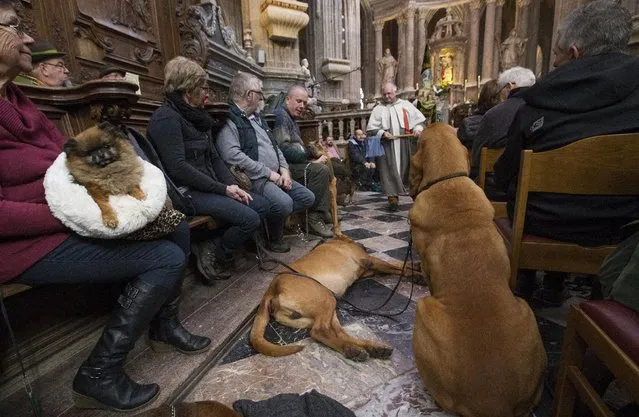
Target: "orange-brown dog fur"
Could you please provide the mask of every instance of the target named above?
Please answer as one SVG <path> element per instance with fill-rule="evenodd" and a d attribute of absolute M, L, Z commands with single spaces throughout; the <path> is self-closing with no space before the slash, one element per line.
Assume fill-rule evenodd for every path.
<path fill-rule="evenodd" d="M 333 225 L 333 231 L 335 236 L 340 236 L 342 234 L 338 218 L 337 197 L 337 180 L 333 172 L 332 163 L 328 154 L 321 143 L 319 141 L 315 142 L 312 142 L 307 145 L 307 149 L 311 152 L 312 157 L 316 159 L 323 155 L 328 159 L 326 163 L 332 173 L 329 182 L 328 192 L 329 191 L 331 218 Z"/>
<path fill-rule="evenodd" d="M 467 176 L 445 180 L 417 194 L 427 184 L 449 174 L 469 171 L 468 153 L 449 125 L 438 123 L 426 128 L 419 139 L 418 150 L 411 160 L 410 189 L 415 202 L 409 214 L 414 245 L 420 255 L 423 270 L 432 295 L 418 300 L 413 339 L 413 347 L 417 366 L 427 388 L 441 409 L 468 417 L 506 417 L 529 415 L 539 400 L 542 390 L 546 356 L 534 316 L 526 302 L 513 295 L 508 284 L 510 266 L 506 247 L 493 222 L 494 210 L 482 190 Z"/>
<path fill-rule="evenodd" d="M 66 165 L 70 173 L 78 184 L 83 185 L 99 207 L 101 211 L 104 225 L 110 228 L 116 228 L 119 223 L 118 217 L 109 203 L 109 196 L 125 194 L 130 195 L 139 200 L 145 199 L 145 195 L 140 186 L 143 170 L 142 164 L 138 158 L 133 147 L 124 135 L 113 126 L 107 123 L 102 123 L 85 130 L 75 137 L 68 140 L 64 148 L 67 156 Z M 91 163 L 91 153 L 108 146 L 117 153 L 117 159 L 104 166 L 99 166 Z"/>
<path fill-rule="evenodd" d="M 341 327 L 336 314 L 336 300 L 333 293 L 338 297 L 342 296 L 353 282 L 362 277 L 368 277 L 377 272 L 387 274 L 401 274 L 403 262 L 387 262 L 371 256 L 367 254 L 365 248 L 342 235 L 321 245 L 290 265 L 293 269 L 316 280 L 294 275 L 285 270 L 279 273 L 272 281 L 259 306 L 250 336 L 251 345 L 261 353 L 271 356 L 285 356 L 301 351 L 304 346 L 296 345 L 277 346 L 264 338 L 264 332 L 272 315 L 279 323 L 296 328 L 309 328 L 312 338 L 344 354 L 347 358 L 357 361 L 363 361 L 369 358 L 389 358 L 393 348 L 383 343 L 358 339 L 351 336 Z M 412 275 L 413 271 L 407 268 L 407 273 Z"/>
<path fill-rule="evenodd" d="M 241 417 L 241 415 L 225 405 L 216 401 L 197 401 L 199 402 L 185 403 L 180 403 L 175 406 L 175 417 Z M 167 405 L 165 405 L 146 411 L 138 415 L 138 417 L 173 417 L 171 407 Z"/>

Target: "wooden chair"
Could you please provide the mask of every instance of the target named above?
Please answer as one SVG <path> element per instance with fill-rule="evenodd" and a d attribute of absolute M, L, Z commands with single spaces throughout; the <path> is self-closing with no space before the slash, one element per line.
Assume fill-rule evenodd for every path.
<path fill-rule="evenodd" d="M 503 154 L 504 148 L 491 149 L 484 146 L 481 150 L 480 156 L 478 180 L 478 186 L 485 191 L 485 186 L 486 174 L 494 172 L 494 165 L 498 158 Z M 506 202 L 496 201 L 491 201 L 492 204 L 495 210 L 495 218 L 507 217 Z"/>
<path fill-rule="evenodd" d="M 611 300 L 589 301 L 571 307 L 568 317 L 567 327 L 564 336 L 561 360 L 555 391 L 552 416 L 557 417 L 572 417 L 577 394 L 597 417 L 615 415 L 608 409 L 599 395 L 592 386 L 582 371 L 584 356 L 587 348 L 591 348 L 602 363 L 626 389 L 631 394 L 635 401 L 639 403 L 639 314 L 621 304 Z"/>
<path fill-rule="evenodd" d="M 593 137 L 580 140 L 560 148 L 543 152 L 522 151 L 513 222 L 506 219 L 496 219 L 496 223 L 512 249 L 510 286 L 515 289 L 519 269 L 527 269 L 590 274 L 596 274 L 605 258 L 616 246 L 584 247 L 576 244 L 532 236 L 523 236 L 528 196 L 528 192 L 537 192 L 588 195 L 639 195 L 639 134 L 620 134 Z"/>

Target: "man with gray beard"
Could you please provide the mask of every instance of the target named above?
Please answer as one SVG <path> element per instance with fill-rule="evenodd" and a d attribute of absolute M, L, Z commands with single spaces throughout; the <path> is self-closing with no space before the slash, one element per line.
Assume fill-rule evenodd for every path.
<path fill-rule="evenodd" d="M 286 217 L 293 212 L 307 209 L 313 205 L 315 197 L 311 191 L 292 179 L 287 162 L 265 121 L 261 119 L 258 112 L 264 105 L 261 80 L 248 73 L 238 72 L 232 81 L 229 95 L 232 101 L 229 107 L 229 118 L 217 137 L 216 147 L 221 157 L 229 167 L 236 166 L 244 170 L 250 179 L 253 192 L 266 198 L 270 204 L 270 214 L 267 219 L 270 239 L 267 243 L 268 250 L 280 253 L 288 252 L 290 248 L 282 239 Z"/>

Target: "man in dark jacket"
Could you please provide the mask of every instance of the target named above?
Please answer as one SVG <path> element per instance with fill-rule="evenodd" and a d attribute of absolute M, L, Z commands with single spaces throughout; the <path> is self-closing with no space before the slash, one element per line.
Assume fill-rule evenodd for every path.
<path fill-rule="evenodd" d="M 354 180 L 360 190 L 371 190 L 373 183 L 373 177 L 375 172 L 376 166 L 374 162 L 374 158 L 366 158 L 366 154 L 365 143 L 366 135 L 361 129 L 357 129 L 354 136 L 350 138 L 348 144 L 349 164 Z"/>
<path fill-rule="evenodd" d="M 262 82 L 250 73 L 238 72 L 233 79 L 229 94 L 231 101 L 229 108 L 229 118 L 216 139 L 216 147 L 221 157 L 228 166 L 236 166 L 242 169 L 251 180 L 252 190 L 268 200 L 271 214 L 267 219 L 269 231 L 267 248 L 273 252 L 284 253 L 289 251 L 290 247 L 283 239 L 285 220 L 291 213 L 309 208 L 313 203 L 315 198 L 312 192 L 291 178 L 289 167 L 270 130 L 258 113 L 260 106 L 263 105 Z"/>
<path fill-rule="evenodd" d="M 275 123 L 274 136 L 289 166 L 292 178 L 312 191 L 315 196 L 315 203 L 308 211 L 308 225 L 312 233 L 325 238 L 329 238 L 333 236 L 331 229 L 326 223 L 331 221 L 329 193 L 328 189 L 331 173 L 327 163 L 327 158 L 323 154 L 320 158 L 313 159 L 306 148 L 301 136 L 300 128 L 294 120 L 300 117 L 306 106 L 308 99 L 308 94 L 305 88 L 299 85 L 292 85 L 287 91 L 284 106 L 275 109 L 274 113 L 276 117 Z"/>
<path fill-rule="evenodd" d="M 509 132 L 505 152 L 495 165 L 495 177 L 497 184 L 507 192 L 508 215 L 512 220 L 522 148 L 542 151 L 561 147 L 581 139 L 598 135 L 639 132 L 639 77 L 639 58 L 623 54 L 630 37 L 632 25 L 630 12 L 614 1 L 598 0 L 580 7 L 569 14 L 560 26 L 554 48 L 556 69 L 542 78 L 520 96 L 526 103 L 518 112 Z M 555 194 L 533 193 L 528 199 L 525 229 L 526 233 L 589 246 L 619 243 L 621 226 L 639 217 L 639 197 L 581 196 Z M 547 274 L 544 283 L 544 290 L 553 303 L 560 303 L 567 295 L 556 274 Z"/>

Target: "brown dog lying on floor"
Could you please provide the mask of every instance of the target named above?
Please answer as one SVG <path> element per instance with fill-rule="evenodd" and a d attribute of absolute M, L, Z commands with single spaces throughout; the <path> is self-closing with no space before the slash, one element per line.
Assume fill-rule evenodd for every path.
<path fill-rule="evenodd" d="M 484 193 L 468 176 L 469 162 L 467 150 L 459 141 L 453 128 L 446 124 L 438 123 L 425 128 L 420 138 L 417 153 L 411 158 L 410 191 L 415 201 L 409 215 L 414 246 L 418 250 L 431 295 L 418 300 L 413 339 L 415 360 L 426 387 L 441 408 L 466 417 L 500 417 L 529 415 L 540 400 L 546 356 L 534 315 L 525 301 L 513 295 L 508 285 L 509 259 L 506 247 L 493 222 L 494 210 Z"/>
<path fill-rule="evenodd" d="M 197 401 L 199 402 L 187 403 L 180 403 L 174 406 L 164 405 L 144 412 L 138 415 L 138 417 L 241 417 L 241 415 L 237 413 L 232 409 L 216 401 Z"/>
<path fill-rule="evenodd" d="M 398 261 L 388 262 L 368 255 L 364 247 L 343 235 L 321 245 L 290 265 L 296 271 L 313 279 L 303 277 L 287 271 L 280 272 L 272 281 L 260 304 L 250 335 L 251 344 L 260 353 L 271 356 L 285 356 L 301 351 L 304 346 L 296 345 L 275 345 L 263 337 L 271 315 L 280 323 L 295 328 L 311 328 L 310 333 L 312 338 L 344 354 L 347 358 L 357 361 L 363 361 L 369 358 L 389 358 L 393 350 L 391 346 L 377 342 L 357 339 L 351 336 L 341 327 L 336 314 L 336 297 L 341 297 L 352 284 L 359 278 L 372 276 L 376 272 L 388 274 L 401 274 L 403 263 Z M 407 268 L 412 276 L 413 271 Z"/>

